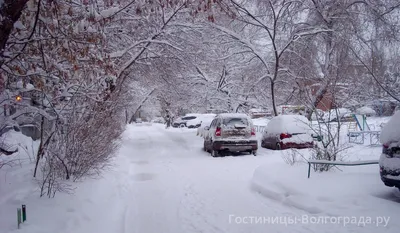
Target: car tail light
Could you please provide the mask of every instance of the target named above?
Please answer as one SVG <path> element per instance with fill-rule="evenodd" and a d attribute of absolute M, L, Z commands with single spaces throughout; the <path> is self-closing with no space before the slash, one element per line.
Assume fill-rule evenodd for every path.
<path fill-rule="evenodd" d="M 217 127 L 215 132 L 215 136 L 221 136 L 221 128 L 219 127 Z"/>
<path fill-rule="evenodd" d="M 389 157 L 393 157 L 393 155 L 391 149 L 389 148 L 390 144 L 389 143 L 385 143 L 384 145 L 383 143 L 382 153 L 385 154 Z"/>
<path fill-rule="evenodd" d="M 256 135 L 255 128 L 252 128 L 251 131 L 251 135 L 254 136 Z"/>
<path fill-rule="evenodd" d="M 293 136 L 291 134 L 283 133 L 280 134 L 280 139 L 282 140 L 286 138 L 290 138 Z"/>

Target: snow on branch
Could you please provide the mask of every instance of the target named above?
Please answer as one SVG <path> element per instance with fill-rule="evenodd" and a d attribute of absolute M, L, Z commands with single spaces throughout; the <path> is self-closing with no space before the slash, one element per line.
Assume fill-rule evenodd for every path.
<path fill-rule="evenodd" d="M 139 46 L 140 45 L 146 43 L 150 43 L 161 44 L 166 45 L 175 49 L 179 51 L 183 51 L 182 49 L 178 47 L 173 45 L 167 41 L 148 39 L 150 40 L 142 40 L 135 43 L 127 48 L 123 50 L 111 53 L 110 56 L 112 58 L 118 58 L 123 56 L 132 49 Z"/>

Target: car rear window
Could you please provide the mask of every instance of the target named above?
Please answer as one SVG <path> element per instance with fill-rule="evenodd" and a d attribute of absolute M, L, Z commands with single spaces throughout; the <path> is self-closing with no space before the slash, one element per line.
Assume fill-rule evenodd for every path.
<path fill-rule="evenodd" d="M 249 125 L 249 123 L 247 119 L 245 118 L 226 118 L 224 119 L 223 120 L 223 125 L 230 126 L 234 126 L 235 124 L 248 125 Z"/>

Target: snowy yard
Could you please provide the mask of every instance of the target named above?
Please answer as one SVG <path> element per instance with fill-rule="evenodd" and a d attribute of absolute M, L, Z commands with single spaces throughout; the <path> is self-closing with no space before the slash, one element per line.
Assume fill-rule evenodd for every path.
<path fill-rule="evenodd" d="M 398 232 L 400 228 L 400 192 L 393 188 L 386 187 L 380 180 L 378 164 L 359 167 L 340 167 L 326 173 L 314 173 L 307 179 L 307 164 L 301 161 L 291 167 L 283 161 L 282 156 L 285 152 L 260 149 L 257 157 L 245 155 L 214 158 L 202 150 L 203 142 L 201 137 L 196 137 L 196 129 L 167 129 L 161 124 L 138 124 L 128 126 L 122 141 L 123 145 L 111 168 L 99 179 L 86 181 L 79 184 L 73 195 L 59 193 L 54 199 L 40 198 L 36 186 L 26 178 L 31 176 L 33 167 L 27 159 L 15 168 L 3 167 L 0 171 L 0 232 L 37 233 L 122 233 L 126 232 L 139 233 L 185 233 L 204 232 L 211 233 L 224 232 L 228 233 L 249 232 L 372 232 Z M 379 159 L 381 148 L 357 145 L 347 151 L 347 161 Z M 28 219 L 20 229 L 16 229 L 16 210 L 22 203 L 27 205 Z M 309 152 L 303 149 L 302 153 L 306 156 Z"/>
<path fill-rule="evenodd" d="M 361 233 L 400 233 L 400 155 L 400 0 L 306 0 L 302 1 L 282 0 L 76 0 L 72 1 L 34 0 L 0 0 L 0 233 Z M 246 151 L 241 154 L 228 152 Z"/>

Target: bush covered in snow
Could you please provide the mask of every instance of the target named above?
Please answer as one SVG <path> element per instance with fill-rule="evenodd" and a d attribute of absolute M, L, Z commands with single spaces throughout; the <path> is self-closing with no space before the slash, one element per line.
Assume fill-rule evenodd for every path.
<path fill-rule="evenodd" d="M 356 111 L 357 114 L 369 116 L 374 116 L 376 115 L 376 111 L 370 107 L 366 106 L 360 108 L 359 107 Z"/>

